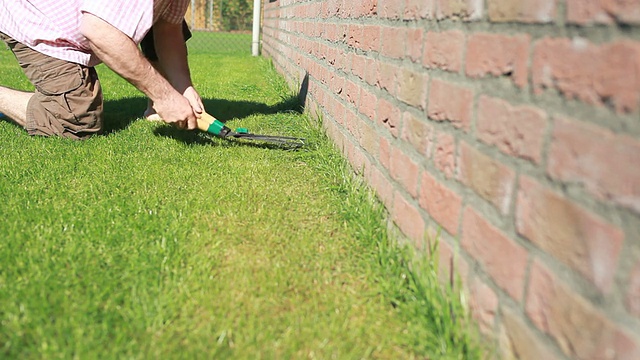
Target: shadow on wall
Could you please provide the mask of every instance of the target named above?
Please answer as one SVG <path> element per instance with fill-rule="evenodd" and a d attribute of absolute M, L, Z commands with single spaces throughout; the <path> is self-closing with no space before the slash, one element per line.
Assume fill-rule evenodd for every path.
<path fill-rule="evenodd" d="M 300 87 L 297 98 L 300 109 L 299 109 L 301 113 L 304 112 L 306 106 L 306 102 L 308 93 L 309 83 L 309 74 L 310 73 L 306 72 Z"/>

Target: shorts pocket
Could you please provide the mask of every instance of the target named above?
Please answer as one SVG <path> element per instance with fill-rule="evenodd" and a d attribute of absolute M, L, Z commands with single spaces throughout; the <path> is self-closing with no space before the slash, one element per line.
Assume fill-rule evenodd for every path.
<path fill-rule="evenodd" d="M 34 85 L 39 92 L 47 96 L 54 96 L 68 93 L 77 89 L 82 85 L 84 80 L 81 66 L 77 64 L 65 62 L 62 62 L 53 67 L 49 66 L 45 67 L 41 65 L 36 67 L 34 73 Z"/>

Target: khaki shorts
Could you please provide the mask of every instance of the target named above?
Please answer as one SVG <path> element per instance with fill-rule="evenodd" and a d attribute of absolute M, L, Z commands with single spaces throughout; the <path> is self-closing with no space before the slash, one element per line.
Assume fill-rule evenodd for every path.
<path fill-rule="evenodd" d="M 11 49 L 28 79 L 32 82 L 36 89 L 28 104 L 27 109 L 26 129 L 30 135 L 50 136 L 55 135 L 75 139 L 83 139 L 100 132 L 102 128 L 103 100 L 101 86 L 95 69 L 48 56 L 34 50 L 0 32 L 0 37 Z"/>

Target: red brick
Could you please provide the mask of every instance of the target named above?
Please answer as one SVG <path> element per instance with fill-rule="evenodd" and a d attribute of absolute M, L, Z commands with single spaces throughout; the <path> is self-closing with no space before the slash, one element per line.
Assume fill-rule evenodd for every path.
<path fill-rule="evenodd" d="M 625 23 L 636 24 L 640 23 L 640 0 L 567 0 L 567 22 L 576 24 L 585 25 L 595 23 L 604 24 L 608 24 L 614 21 Z"/>
<path fill-rule="evenodd" d="M 379 17 L 385 19 L 401 19 L 403 12 L 404 0 L 383 0 L 379 5 L 378 9 Z"/>
<path fill-rule="evenodd" d="M 640 142 L 626 135 L 617 135 L 608 130 L 569 119 L 556 119 L 551 146 L 549 151 L 548 172 L 551 176 L 564 182 L 581 184 L 589 192 L 599 199 L 605 201 L 611 201 L 640 213 Z"/>
<path fill-rule="evenodd" d="M 330 113 L 333 117 L 339 124 L 343 125 L 344 121 L 344 115 L 346 111 L 346 108 L 343 103 L 336 99 L 334 99 L 332 103 L 332 105 L 330 109 Z"/>
<path fill-rule="evenodd" d="M 371 121 L 375 121 L 375 115 L 377 107 L 377 96 L 373 93 L 362 87 L 360 91 L 359 112 L 368 117 Z"/>
<path fill-rule="evenodd" d="M 602 106 L 609 103 L 618 113 L 637 111 L 640 100 L 640 43 L 629 40 L 621 40 L 601 45 L 595 45 L 583 39 L 559 39 L 546 38 L 539 41 L 536 45 L 533 58 L 532 79 L 535 93 L 539 94 L 546 88 L 556 89 L 568 98 L 581 100 L 589 104 Z"/>
<path fill-rule="evenodd" d="M 483 77 L 488 75 L 499 76 L 507 76 L 511 77 L 515 84 L 522 88 L 527 85 L 528 69 L 529 45 L 530 39 L 529 35 L 507 36 L 495 34 L 479 33 L 469 37 L 467 48 L 466 62 L 466 74 L 471 77 L 476 78 Z"/>
<path fill-rule="evenodd" d="M 337 71 L 340 70 L 344 70 L 346 66 L 347 62 L 347 55 L 348 54 L 343 51 L 338 49 L 335 59 L 335 64 L 332 68 Z"/>
<path fill-rule="evenodd" d="M 378 11 L 377 12 L 378 0 L 361 0 L 359 1 L 345 1 L 344 3 L 348 10 L 346 13 L 347 17 L 359 18 L 362 17 L 368 17 L 376 15 Z"/>
<path fill-rule="evenodd" d="M 337 40 L 340 42 L 346 42 L 347 36 L 348 36 L 349 24 L 342 24 L 338 25 L 338 27 L 339 32 L 338 35 L 339 39 Z"/>
<path fill-rule="evenodd" d="M 387 91 L 392 95 L 396 95 L 396 88 L 400 71 L 400 68 L 394 65 L 382 61 L 379 65 L 379 72 L 377 75 L 376 85 L 380 88 Z"/>
<path fill-rule="evenodd" d="M 314 23 L 310 22 L 304 22 L 303 29 L 303 33 L 309 35 L 307 36 L 313 37 L 313 33 L 315 25 Z"/>
<path fill-rule="evenodd" d="M 346 1 L 342 0 L 342 5 L 338 14 L 339 19 L 347 19 L 352 16 L 353 15 L 351 14 L 355 12 L 354 5 L 354 1 Z"/>
<path fill-rule="evenodd" d="M 483 12 L 483 2 L 475 0 L 436 0 L 436 17 L 439 19 L 444 19 L 449 18 L 467 20 L 477 20 L 481 19 Z"/>
<path fill-rule="evenodd" d="M 504 100 L 483 96 L 479 98 L 477 129 L 478 137 L 485 143 L 496 146 L 504 153 L 511 156 L 518 157 L 537 163 L 541 162 L 544 135 L 547 124 L 547 116 L 545 112 L 537 108 L 529 106 L 513 106 Z"/>
<path fill-rule="evenodd" d="M 359 9 L 355 8 L 357 7 L 357 2 L 355 1 L 344 1 L 343 4 L 343 11 L 341 15 L 341 17 L 345 18 L 358 17 L 357 12 L 358 14 Z"/>
<path fill-rule="evenodd" d="M 341 0 L 327 0 L 323 5 L 323 11 L 326 15 L 327 18 L 339 16 L 342 11 L 343 1 Z"/>
<path fill-rule="evenodd" d="M 442 172 L 447 178 L 451 178 L 454 175 L 456 167 L 456 146 L 454 137 L 450 134 L 442 132 L 435 139 L 434 161 L 436 168 Z"/>
<path fill-rule="evenodd" d="M 325 38 L 329 41 L 331 41 L 336 42 L 341 40 L 341 33 L 339 28 L 337 24 L 331 23 L 326 23 L 324 28 L 325 34 Z"/>
<path fill-rule="evenodd" d="M 435 10 L 434 7 L 436 0 L 405 0 L 404 13 L 404 19 L 409 20 L 425 18 L 432 19 Z"/>
<path fill-rule="evenodd" d="M 406 33 L 407 38 L 406 41 L 406 53 L 412 62 L 421 62 L 421 58 L 423 53 L 423 49 L 424 37 L 423 29 L 418 28 L 416 29 L 408 29 Z"/>
<path fill-rule="evenodd" d="M 362 174 L 364 170 L 366 161 L 366 157 L 363 151 L 360 147 L 353 143 L 348 154 L 348 158 L 350 163 L 351 163 L 352 167 L 357 174 Z"/>
<path fill-rule="evenodd" d="M 312 53 L 311 46 L 311 42 L 305 39 L 298 39 L 294 41 L 299 43 L 299 49 L 303 52 L 307 54 L 311 54 Z"/>
<path fill-rule="evenodd" d="M 353 53 L 350 55 L 351 59 L 351 73 L 359 78 L 364 80 L 366 72 L 366 61 L 368 59 L 364 56 Z"/>
<path fill-rule="evenodd" d="M 420 153 L 424 155 L 428 158 L 430 155 L 430 149 L 432 142 L 433 127 L 423 120 L 414 116 L 408 112 L 404 112 L 403 119 L 402 134 L 401 138 L 409 143 Z"/>
<path fill-rule="evenodd" d="M 415 72 L 411 70 L 403 68 L 399 74 L 398 95 L 397 93 L 398 99 L 408 104 L 420 109 L 426 108 L 426 98 L 428 79 L 428 75 L 424 73 Z"/>
<path fill-rule="evenodd" d="M 401 121 L 401 112 L 399 108 L 388 101 L 384 99 L 380 98 L 378 104 L 377 121 L 386 127 L 393 136 L 396 137 L 398 136 L 398 127 Z"/>
<path fill-rule="evenodd" d="M 461 196 L 439 183 L 436 179 L 426 172 L 423 172 L 421 179 L 419 203 L 421 207 L 427 211 L 432 218 L 450 234 L 454 236 L 458 234 L 458 227 L 462 204 L 462 200 Z"/>
<path fill-rule="evenodd" d="M 360 121 L 358 133 L 360 134 L 360 144 L 368 153 L 373 155 L 378 154 L 379 150 L 378 135 L 374 127 L 371 123 L 364 121 Z"/>
<path fill-rule="evenodd" d="M 538 23 L 546 23 L 553 22 L 556 16 L 557 0 L 487 0 L 488 13 L 490 21 L 495 22 L 515 22 Z"/>
<path fill-rule="evenodd" d="M 310 3 L 308 7 L 306 15 L 307 18 L 309 18 L 313 19 L 319 15 L 322 11 L 322 4 L 320 3 Z M 322 25 L 321 23 L 317 23 L 318 25 Z M 319 36 L 319 32 L 318 35 L 316 36 Z"/>
<path fill-rule="evenodd" d="M 343 99 L 344 99 L 350 103 L 357 106 L 360 95 L 360 86 L 349 80 L 347 80 L 345 84 L 345 90 L 342 95 L 343 95 Z"/>
<path fill-rule="evenodd" d="M 363 28 L 361 25 L 355 24 L 349 24 L 348 27 L 348 32 L 347 43 L 350 47 L 359 48 L 361 47 L 360 40 L 361 42 L 362 36 Z"/>
<path fill-rule="evenodd" d="M 546 267 L 536 260 L 533 264 L 530 277 L 528 296 L 526 302 L 526 313 L 535 325 L 544 332 L 552 336 L 564 353 L 571 358 L 580 359 L 640 359 L 640 348 L 624 331 L 610 322 L 603 313 L 559 281 Z"/>
<path fill-rule="evenodd" d="M 635 316 L 640 318 L 640 260 L 633 269 L 630 274 L 627 289 L 628 289 L 627 293 L 626 304 L 628 311 Z"/>
<path fill-rule="evenodd" d="M 335 143 L 337 148 L 343 151 L 345 147 L 344 145 L 345 139 L 342 133 L 338 128 L 336 124 L 332 121 L 323 121 L 323 126 L 326 131 L 328 137 Z"/>
<path fill-rule="evenodd" d="M 497 285 L 508 293 L 514 300 L 521 300 L 523 296 L 524 285 L 528 254 L 526 250 L 511 240 L 502 232 L 483 218 L 473 208 L 467 207 L 464 212 L 461 246 L 480 263 L 482 267 L 493 279 Z"/>
<path fill-rule="evenodd" d="M 356 7 L 356 12 L 352 15 L 355 17 L 368 17 L 377 15 L 377 8 L 378 0 L 361 0 L 356 2 L 357 6 Z"/>
<path fill-rule="evenodd" d="M 377 84 L 380 72 L 380 64 L 378 59 L 368 58 L 367 57 L 366 64 L 365 79 L 366 83 L 373 86 Z"/>
<path fill-rule="evenodd" d="M 457 72 L 461 71 L 463 53 L 465 44 L 465 36 L 462 31 L 455 30 L 443 32 L 426 32 L 423 59 L 423 65 L 432 68 L 438 68 L 452 72 Z"/>
<path fill-rule="evenodd" d="M 400 193 L 396 192 L 394 196 L 394 204 L 392 214 L 393 219 L 396 224 L 405 235 L 417 244 L 419 244 L 423 241 L 423 237 L 425 229 L 424 221 L 416 207 L 408 202 Z"/>
<path fill-rule="evenodd" d="M 390 158 L 390 176 L 399 183 L 412 197 L 416 198 L 418 189 L 418 180 L 419 168 L 416 162 L 414 161 L 401 150 L 396 147 L 392 147 Z"/>
<path fill-rule="evenodd" d="M 318 110 L 322 110 L 320 108 L 325 106 L 326 101 L 325 99 L 327 95 L 327 93 L 322 87 L 318 85 L 313 82 L 311 82 L 310 90 L 310 94 L 312 94 L 313 98 L 315 98 L 318 108 Z"/>
<path fill-rule="evenodd" d="M 382 166 L 389 170 L 390 168 L 391 146 L 388 140 L 384 137 L 380 137 L 379 144 L 380 144 L 379 151 L 380 151 L 379 156 L 379 160 Z"/>
<path fill-rule="evenodd" d="M 619 255 L 624 239 L 624 234 L 621 230 L 552 191 L 545 188 L 528 177 L 521 177 L 517 203 L 516 224 L 518 233 L 525 237 L 540 248 L 579 272 L 596 285 L 599 289 L 605 293 L 609 291 L 614 281 Z"/>
<path fill-rule="evenodd" d="M 472 90 L 462 87 L 437 79 L 433 79 L 431 85 L 429 94 L 428 111 L 428 115 L 431 119 L 441 121 L 450 121 L 453 125 L 466 131 L 470 129 L 473 104 L 473 94 Z"/>
<path fill-rule="evenodd" d="M 376 25 L 364 25 L 362 30 L 361 49 L 365 51 L 379 51 L 380 49 L 381 27 Z"/>
<path fill-rule="evenodd" d="M 328 46 L 327 46 L 323 44 L 318 44 L 318 50 L 316 56 L 318 60 L 325 61 L 326 59 L 326 55 L 328 51 Z M 291 44 L 294 46 L 295 46 L 295 44 Z"/>
<path fill-rule="evenodd" d="M 321 91 L 324 93 L 331 93 L 326 91 L 325 92 L 326 83 L 329 77 L 329 70 L 322 64 L 316 62 L 312 69 L 315 75 L 311 75 L 311 78 L 309 84 L 310 88 L 315 87 L 317 91 Z M 315 94 L 315 92 L 309 91 L 308 94 Z"/>
<path fill-rule="evenodd" d="M 480 196 L 492 204 L 505 216 L 509 211 L 514 187 L 515 177 L 515 171 L 505 165 L 490 157 L 485 155 L 462 141 L 460 144 L 460 156 L 458 161 L 459 171 L 458 176 L 459 180 L 476 192 Z"/>
<path fill-rule="evenodd" d="M 344 120 L 345 126 L 348 132 L 357 139 L 361 138 L 360 137 L 360 120 L 357 114 L 350 110 L 345 110 Z"/>
<path fill-rule="evenodd" d="M 319 42 L 315 41 L 312 40 L 311 45 L 311 50 L 314 57 L 319 58 L 320 56 L 320 47 L 325 45 L 320 44 Z M 312 59 L 304 59 L 308 61 Z"/>
<path fill-rule="evenodd" d="M 390 182 L 385 176 L 376 166 L 372 167 L 371 166 L 370 179 L 368 182 L 372 187 L 375 191 L 378 197 L 387 209 L 392 209 L 393 204 L 394 190 L 393 186 Z"/>
<path fill-rule="evenodd" d="M 507 353 L 508 355 L 501 357 L 505 359 L 538 360 L 554 360 L 558 358 L 548 346 L 546 346 L 544 340 L 538 337 L 519 315 L 512 311 L 504 307 L 502 313 L 502 318 L 504 326 L 501 330 L 500 338 L 505 338 L 504 345 L 501 339 L 501 347 L 508 347 Z"/>
<path fill-rule="evenodd" d="M 348 141 L 345 141 L 345 148 L 346 152 L 345 153 L 346 157 L 355 173 L 360 174 L 363 172 L 364 168 L 365 157 L 363 152 L 359 147 Z"/>
<path fill-rule="evenodd" d="M 382 55 L 393 58 L 402 58 L 405 53 L 404 47 L 407 29 L 398 27 L 383 27 L 381 35 L 381 49 L 380 51 Z"/>
<path fill-rule="evenodd" d="M 471 283 L 470 287 L 469 302 L 469 306 L 472 316 L 478 323 L 481 332 L 489 335 L 493 334 L 493 330 L 495 318 L 498 308 L 498 298 L 494 291 L 488 285 L 484 283 L 476 277 Z"/>
<path fill-rule="evenodd" d="M 328 83 L 329 84 L 336 95 L 340 95 L 343 93 L 345 85 L 345 80 L 342 76 L 338 75 L 334 72 L 331 72 L 330 75 Z"/>

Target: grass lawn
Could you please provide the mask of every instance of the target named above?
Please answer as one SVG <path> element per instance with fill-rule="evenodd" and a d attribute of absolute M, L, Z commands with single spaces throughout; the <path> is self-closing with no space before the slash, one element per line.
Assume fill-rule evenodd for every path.
<path fill-rule="evenodd" d="M 147 101 L 138 91 L 101 65 L 98 69 L 104 89 L 107 133 L 82 142 L 29 136 L 23 130 L 4 120 L 0 124 L 0 358 L 25 359 L 108 359 L 183 358 L 286 359 L 290 358 L 475 359 L 483 357 L 458 297 L 440 291 L 433 264 L 425 264 L 419 272 L 408 271 L 407 253 L 389 243 L 382 209 L 358 180 L 353 178 L 341 157 L 310 118 L 296 112 L 287 87 L 265 58 L 197 53 L 191 55 L 193 77 L 210 113 L 234 127 L 246 127 L 254 132 L 307 137 L 309 147 L 297 152 L 233 142 L 138 119 Z M 0 46 L 0 85 L 31 89 L 10 52 Z"/>
<path fill-rule="evenodd" d="M 209 53 L 231 55 L 250 55 L 252 48 L 252 34 L 249 32 L 219 32 L 193 31 L 193 37 L 187 42 L 190 54 L 205 54 Z"/>

